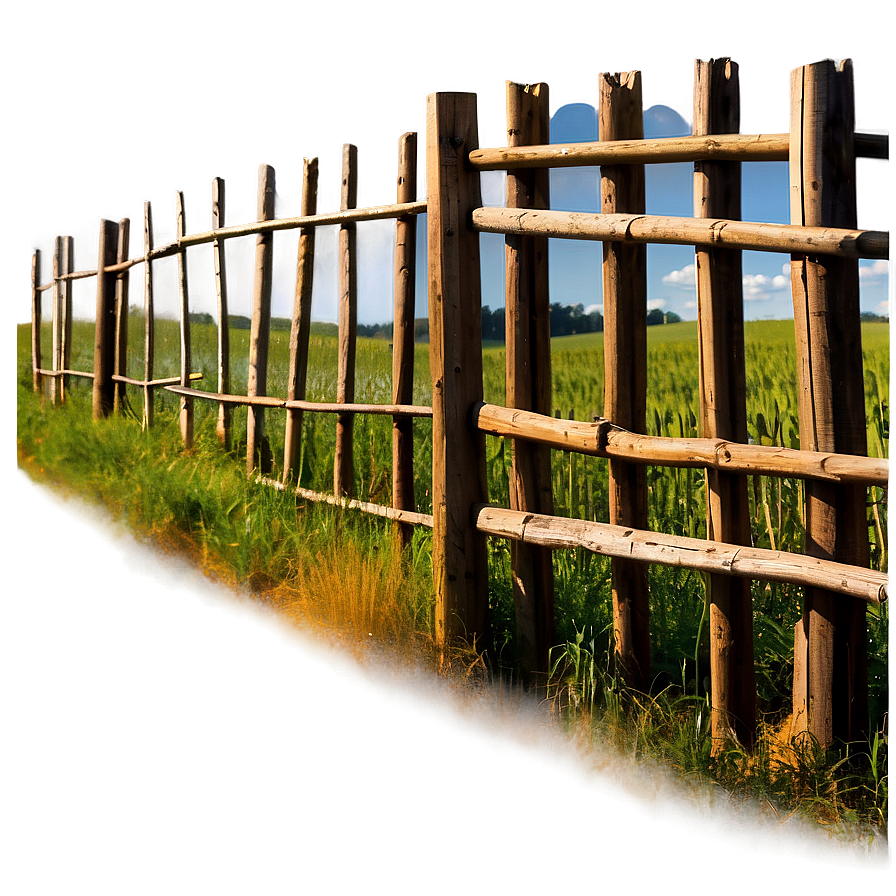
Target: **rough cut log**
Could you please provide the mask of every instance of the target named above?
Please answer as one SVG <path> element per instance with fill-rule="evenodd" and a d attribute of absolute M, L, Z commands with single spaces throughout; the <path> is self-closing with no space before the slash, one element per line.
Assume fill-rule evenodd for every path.
<path fill-rule="evenodd" d="M 411 215 L 396 219 L 393 283 L 394 302 L 393 323 L 392 400 L 394 404 L 410 404 L 413 399 L 414 361 L 414 331 L 417 219 Z M 392 504 L 395 509 L 412 510 L 416 507 L 414 488 L 413 421 L 408 417 L 397 416 L 393 418 L 392 441 Z M 415 200 L 417 179 L 417 133 L 409 132 L 402 135 L 399 142 L 399 168 L 397 182 L 397 202 L 401 204 Z M 396 534 L 403 548 L 410 544 L 412 530 L 410 526 L 397 525 Z"/>
<path fill-rule="evenodd" d="M 658 437 L 627 432 L 601 417 L 592 422 L 569 421 L 482 403 L 473 408 L 473 423 L 484 432 L 517 439 L 528 439 L 557 449 L 600 457 L 624 459 L 637 463 L 684 467 L 705 467 L 735 473 L 811 479 L 833 482 L 853 482 L 887 487 L 889 463 L 886 459 L 789 449 L 781 447 L 732 443 L 724 439 Z"/>
<path fill-rule="evenodd" d="M 180 303 L 181 366 L 180 375 L 180 382 L 183 387 L 187 385 L 192 364 L 190 319 L 189 314 L 189 296 L 188 287 L 186 249 L 184 248 L 178 254 L 178 279 Z M 192 400 L 189 396 L 183 396 L 179 415 L 182 440 L 185 448 L 189 450 L 193 447 L 194 410 Z M 176 195 L 177 225 L 177 235 L 179 239 L 186 231 L 184 200 L 183 192 L 178 191 Z"/>
<path fill-rule="evenodd" d="M 339 292 L 337 402 L 353 404 L 355 389 L 355 367 L 357 332 L 357 301 L 356 224 L 352 222 L 341 225 L 339 232 Z M 337 416 L 334 467 L 334 493 L 339 496 L 351 496 L 354 490 L 353 438 L 354 417 L 346 412 Z M 341 209 L 346 210 L 357 205 L 357 147 L 345 143 L 343 150 Z"/>
<path fill-rule="evenodd" d="M 548 240 L 544 237 L 508 236 L 505 240 L 506 399 L 508 406 L 548 414 L 551 408 L 550 309 L 548 274 Z M 548 673 L 550 648 L 554 645 L 554 589 L 551 551 L 519 543 L 511 545 L 511 566 L 517 633 L 522 648 L 521 663 L 524 677 Z M 553 514 L 549 449 L 531 442 L 514 442 L 510 478 L 510 501 L 512 509 Z M 540 143 L 550 139 L 549 85 L 542 83 L 525 85 L 506 82 L 508 144 L 513 145 Z M 506 185 L 507 204 L 514 207 L 549 208 L 549 170 L 541 169 L 508 174 Z"/>
<path fill-rule="evenodd" d="M 96 316 L 92 404 L 92 415 L 94 420 L 102 419 L 111 412 L 114 400 L 112 375 L 114 371 L 115 335 L 115 294 L 116 274 L 104 272 L 105 266 L 115 264 L 118 239 L 118 223 L 106 220 L 100 222 L 98 258 L 98 270 L 102 272 L 97 278 Z"/>
<path fill-rule="evenodd" d="M 127 372 L 128 328 L 129 268 L 118 271 L 116 280 L 115 345 L 114 372 L 116 377 L 124 377 Z M 127 260 L 129 248 L 130 220 L 126 218 L 119 222 L 117 257 L 118 265 Z M 116 384 L 114 395 L 114 413 L 120 413 L 125 399 L 125 384 L 119 379 L 112 378 Z"/>
<path fill-rule="evenodd" d="M 41 297 L 39 288 L 41 273 L 41 252 L 38 248 L 33 252 L 31 280 L 32 286 L 32 355 L 33 389 L 36 393 L 40 393 L 42 388 L 42 382 L 40 370 L 42 362 L 41 347 L 41 320 L 42 316 Z"/>
<path fill-rule="evenodd" d="M 704 437 L 744 443 L 748 441 L 746 402 L 742 253 L 730 250 L 698 248 L 696 254 L 701 430 Z M 754 742 L 756 707 L 751 585 L 747 579 L 712 575 L 708 576 L 712 750 L 718 755 L 734 737 L 750 750 Z M 694 135 L 731 134 L 740 130 L 738 65 L 727 58 L 695 62 Z M 750 545 L 752 536 L 746 476 L 707 469 L 707 539 L 724 543 Z M 733 161 L 701 161 L 694 166 L 694 217 L 739 219 L 741 215 L 741 164 Z"/>
<path fill-rule="evenodd" d="M 800 445 L 810 450 L 867 455 L 860 317 L 858 265 L 854 259 L 821 257 L 811 251 L 792 257 L 791 268 L 798 365 Z M 791 74 L 791 221 L 797 225 L 850 228 L 856 225 L 853 73 L 849 59 L 837 67 L 831 60 L 795 69 Z M 794 718 L 807 724 L 807 730 L 826 748 L 836 739 L 852 741 L 866 737 L 868 724 L 867 679 L 867 637 L 864 605 L 858 601 L 841 602 L 822 586 L 808 588 L 797 643 L 806 645 L 806 652 L 795 655 L 795 682 L 805 684 L 805 691 L 794 693 Z M 806 553 L 812 556 L 862 566 L 869 564 L 867 490 L 856 486 L 809 482 L 806 491 Z"/>
<path fill-rule="evenodd" d="M 225 255 L 223 241 L 216 239 L 213 243 L 213 251 L 218 319 L 218 342 L 217 346 L 218 390 L 221 394 L 230 391 L 230 336 Z M 217 177 L 212 180 L 212 229 L 219 229 L 224 226 L 225 216 L 225 183 L 223 178 Z M 219 441 L 228 451 L 231 444 L 231 428 L 232 418 L 230 405 L 222 403 L 218 409 L 216 432 Z"/>
<path fill-rule="evenodd" d="M 472 211 L 473 226 L 478 231 L 509 234 L 541 234 L 551 237 L 642 243 L 656 243 L 730 248 L 734 249 L 832 255 L 850 258 L 889 258 L 889 236 L 887 232 L 818 226 L 799 226 L 714 219 L 618 214 L 592 214 L 579 212 L 541 211 L 507 208 L 478 208 Z"/>
<path fill-rule="evenodd" d="M 841 602 L 856 599 L 872 604 L 884 603 L 888 597 L 888 575 L 877 571 L 799 554 L 747 547 L 581 520 L 537 515 L 480 504 L 471 509 L 475 525 L 480 532 L 558 549 L 580 547 L 605 556 L 625 558 L 633 561 L 679 567 L 710 573 L 825 588 L 842 596 Z"/>
<path fill-rule="evenodd" d="M 146 260 L 144 272 L 144 312 L 145 316 L 144 327 L 144 380 L 148 383 L 153 380 L 154 364 L 155 325 L 154 318 L 154 304 L 152 272 L 153 230 L 151 203 L 147 200 L 144 204 L 144 253 Z M 144 386 L 143 395 L 143 417 L 142 424 L 144 429 L 152 426 L 154 421 L 154 394 L 152 389 Z"/>
<path fill-rule="evenodd" d="M 603 247 L 604 352 L 605 385 L 603 413 L 626 430 L 642 433 L 646 431 L 647 370 L 646 324 L 647 302 L 646 245 L 604 242 Z M 611 560 L 615 663 L 619 674 L 630 686 L 643 691 L 650 686 L 649 596 L 646 567 L 619 556 Z M 640 71 L 599 76 L 598 135 L 605 141 L 644 138 Z M 609 522 L 641 529 L 647 528 L 647 487 L 645 466 L 613 458 L 609 466 Z M 645 210 L 645 174 L 643 166 L 622 166 L 614 164 L 601 167 L 601 210 L 607 214 L 629 213 L 642 214 Z"/>
<path fill-rule="evenodd" d="M 472 429 L 468 409 L 482 400 L 481 303 L 479 236 L 468 225 L 470 212 L 481 204 L 479 177 L 465 162 L 479 144 L 475 94 L 437 93 L 427 97 L 426 179 L 428 196 L 428 239 L 430 346 L 430 363 L 433 386 L 433 573 L 436 603 L 435 618 L 436 638 L 439 645 L 462 636 L 481 649 L 487 646 L 488 569 L 486 541 L 471 523 L 470 507 L 486 498 L 485 436 Z"/>
<path fill-rule="evenodd" d="M 256 244 L 252 315 L 251 320 L 249 369 L 247 390 L 250 397 L 266 395 L 270 328 L 273 260 L 273 245 L 271 231 L 258 232 Z M 268 441 L 265 436 L 263 407 L 259 405 L 249 405 L 247 415 L 247 453 L 246 458 L 247 472 L 251 473 L 258 466 L 263 474 L 270 470 L 272 460 Z M 263 164 L 258 167 L 257 216 L 260 221 L 267 221 L 274 218 L 275 194 L 275 171 L 270 165 Z"/>
<path fill-rule="evenodd" d="M 478 170 L 513 170 L 542 167 L 557 168 L 617 164 L 654 164 L 711 160 L 744 161 L 787 161 L 789 157 L 790 134 L 739 135 L 735 133 L 724 135 L 700 135 L 632 141 L 628 140 L 486 148 L 471 153 L 470 164 Z M 888 135 L 856 133 L 856 156 L 888 159 Z"/>
<path fill-rule="evenodd" d="M 287 377 L 287 396 L 289 400 L 305 400 L 306 391 L 309 341 L 310 336 L 315 244 L 315 227 L 300 228 L 299 237 L 294 304 L 290 336 L 290 359 Z M 303 416 L 302 409 L 296 408 L 288 412 L 285 425 L 283 480 L 287 481 L 299 465 Z M 304 163 L 301 211 L 305 217 L 315 214 L 317 203 L 318 174 L 318 158 L 305 158 Z"/>

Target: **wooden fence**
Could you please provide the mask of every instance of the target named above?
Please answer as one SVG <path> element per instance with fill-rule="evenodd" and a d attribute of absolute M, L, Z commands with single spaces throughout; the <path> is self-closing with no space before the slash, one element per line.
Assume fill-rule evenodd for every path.
<path fill-rule="evenodd" d="M 485 644 L 488 628 L 486 535 L 510 539 L 517 623 L 526 674 L 546 672 L 554 633 L 552 550 L 578 546 L 611 557 L 615 652 L 619 674 L 633 687 L 647 689 L 651 681 L 647 564 L 664 564 L 704 571 L 710 592 L 712 737 L 716 750 L 733 736 L 749 747 L 755 736 L 756 705 L 750 579 L 786 582 L 805 587 L 804 615 L 795 632 L 793 732 L 808 731 L 824 745 L 861 736 L 867 726 L 865 605 L 887 600 L 887 575 L 870 569 L 866 519 L 867 487 L 887 485 L 889 461 L 867 458 L 857 259 L 889 257 L 889 234 L 856 229 L 855 157 L 888 158 L 888 138 L 854 133 L 852 63 L 808 65 L 792 72 L 790 134 L 739 135 L 738 65 L 723 59 L 696 62 L 693 136 L 644 140 L 640 73 L 600 76 L 599 142 L 550 146 L 548 85 L 507 84 L 507 147 L 479 148 L 475 94 L 437 93 L 427 98 L 426 201 L 416 201 L 416 134 L 401 137 L 396 203 L 356 209 L 356 148 L 344 147 L 340 210 L 317 213 L 317 160 L 306 158 L 300 217 L 274 219 L 274 169 L 260 167 L 257 223 L 224 226 L 224 181 L 213 181 L 213 230 L 188 235 L 179 193 L 177 241 L 154 248 L 151 207 L 145 204 L 143 255 L 128 260 L 128 222 L 101 222 L 97 271 L 73 272 L 71 239 L 57 239 L 52 280 L 41 285 L 39 251 L 33 257 L 34 386 L 47 376 L 53 400 L 62 401 L 71 376 L 92 377 L 94 417 L 114 411 L 126 384 L 142 389 L 144 425 L 153 421 L 153 389 L 164 388 L 180 395 L 184 444 L 191 445 L 193 400 L 217 402 L 219 438 L 229 444 L 232 406 L 248 406 L 246 471 L 279 488 L 293 488 L 304 413 L 337 414 L 333 493 L 296 489 L 303 498 L 347 506 L 395 520 L 405 539 L 413 525 L 432 526 L 437 638 L 443 645 L 459 635 Z M 702 438 L 676 439 L 646 436 L 646 243 L 693 244 L 696 253 Z M 750 444 L 747 432 L 741 252 L 746 249 L 790 253 L 798 367 L 800 451 Z M 603 242 L 605 416 L 592 422 L 552 419 L 547 238 L 595 239 Z M 393 393 L 390 405 L 356 404 L 354 367 L 357 319 L 356 222 L 395 218 Z M 339 353 L 336 403 L 305 400 L 316 226 L 339 224 Z M 506 235 L 506 408 L 483 402 L 479 233 Z M 647 531 L 647 464 L 706 468 L 709 513 L 706 541 Z M 747 492 L 748 474 L 806 479 L 806 554 L 752 548 Z M 206 242 L 214 246 L 219 328 L 217 391 L 192 388 L 186 249 Z M 230 394 L 225 242 L 248 234 L 257 236 L 247 395 Z M 549 449 L 609 458 L 610 523 L 554 516 Z M 299 241 L 286 396 L 267 395 L 273 232 L 297 228 Z M 393 501 L 388 507 L 353 499 L 352 423 L 358 412 L 393 417 Z M 153 379 L 153 260 L 173 255 L 179 259 L 181 367 L 179 378 Z M 790 162 L 791 225 L 740 222 L 740 167 L 743 160 Z M 413 406 L 412 401 L 415 246 L 415 214 L 427 213 L 432 408 Z M 645 215 L 644 164 L 694 162 L 694 217 Z M 93 372 L 70 371 L 72 279 L 97 276 L 96 346 Z M 600 165 L 601 214 L 550 210 L 549 168 Z M 129 270 L 144 263 L 145 367 L 142 381 L 125 377 Z M 416 511 L 413 481 L 413 417 L 433 420 L 432 516 Z M 509 509 L 487 503 L 485 433 L 513 440 Z M 272 461 L 265 436 L 265 409 L 286 411 L 282 480 L 269 479 Z M 507 208 L 481 207 L 480 171 L 507 171 Z M 40 351 L 41 292 L 53 289 L 52 369 L 42 367 Z"/>

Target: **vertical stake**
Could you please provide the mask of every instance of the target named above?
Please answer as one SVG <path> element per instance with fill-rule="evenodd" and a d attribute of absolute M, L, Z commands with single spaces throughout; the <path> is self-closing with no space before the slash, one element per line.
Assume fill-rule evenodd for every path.
<path fill-rule="evenodd" d="M 40 393 L 42 388 L 42 377 L 39 371 L 42 366 L 41 347 L 41 319 L 42 315 L 40 283 L 41 273 L 41 250 L 35 249 L 32 260 L 31 280 L 32 284 L 32 354 L 33 388 L 35 392 Z"/>
<path fill-rule="evenodd" d="M 186 247 L 182 247 L 177 255 L 178 261 L 180 312 L 181 356 L 180 382 L 181 386 L 189 386 L 192 363 L 191 356 L 191 334 L 189 308 Z M 184 447 L 189 450 L 193 447 L 193 399 L 187 396 L 181 396 L 180 411 L 180 427 Z M 177 239 L 182 239 L 186 234 L 184 195 L 179 191 L 176 195 L 177 221 Z"/>
<path fill-rule="evenodd" d="M 217 391 L 221 394 L 230 394 L 230 361 L 229 322 L 224 244 L 224 240 L 214 239 L 213 249 L 218 319 L 218 376 Z M 212 183 L 212 229 L 216 230 L 225 226 L 225 183 L 223 179 L 215 177 Z M 218 439 L 225 448 L 229 450 L 231 443 L 231 433 L 232 409 L 226 402 L 219 403 L 216 431 Z"/>
<path fill-rule="evenodd" d="M 152 381 L 154 368 L 154 307 L 152 283 L 152 267 L 153 235 L 151 203 L 147 200 L 144 204 L 144 309 L 144 382 Z M 146 384 L 143 390 L 144 407 L 143 412 L 143 429 L 151 427 L 154 421 L 154 390 Z"/>
<path fill-rule="evenodd" d="M 95 421 L 105 417 L 112 411 L 114 400 L 114 382 L 112 378 L 115 354 L 115 309 L 116 273 L 106 273 L 105 268 L 116 264 L 119 225 L 113 221 L 101 220 L 99 235 L 96 313 L 92 414 Z"/>
<path fill-rule="evenodd" d="M 114 370 L 117 376 L 127 376 L 128 322 L 129 270 L 119 271 L 116 280 L 116 326 Z M 116 259 L 119 264 L 128 260 L 130 219 L 124 218 L 119 223 L 118 245 Z M 126 394 L 126 385 L 122 382 L 115 382 L 114 395 L 114 412 L 119 413 L 123 406 Z"/>

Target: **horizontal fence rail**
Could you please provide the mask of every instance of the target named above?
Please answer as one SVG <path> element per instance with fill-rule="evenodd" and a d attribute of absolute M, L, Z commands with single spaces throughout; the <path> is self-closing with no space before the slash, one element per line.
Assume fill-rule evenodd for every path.
<path fill-rule="evenodd" d="M 576 143 L 482 148 L 471 152 L 469 158 L 471 166 L 480 171 L 550 167 L 557 168 L 626 164 L 662 164 L 708 160 L 723 161 L 789 161 L 790 134 L 751 135 L 721 134 L 635 140 L 618 140 Z M 857 157 L 888 159 L 888 135 L 855 133 L 855 153 Z"/>
<path fill-rule="evenodd" d="M 473 227 L 479 231 L 509 235 L 530 235 L 627 243 L 654 243 L 806 254 L 820 254 L 848 258 L 887 259 L 889 255 L 889 236 L 888 232 L 748 222 L 733 220 L 646 215 L 612 214 L 484 207 L 472 211 Z"/>
<path fill-rule="evenodd" d="M 884 573 L 803 555 L 734 545 L 583 520 L 533 514 L 480 504 L 472 510 L 476 529 L 487 534 L 552 548 L 568 548 L 581 547 L 599 554 L 656 564 L 681 567 L 712 573 L 823 588 L 847 596 L 857 597 L 868 603 L 877 604 L 887 601 L 888 576 Z"/>
<path fill-rule="evenodd" d="M 853 482 L 888 487 L 889 460 L 863 456 L 804 451 L 776 446 L 740 444 L 721 439 L 659 437 L 628 432 L 601 418 L 588 422 L 558 419 L 525 411 L 482 403 L 472 409 L 473 425 L 483 432 L 504 437 L 528 440 L 562 450 L 598 457 L 625 459 L 637 463 L 680 467 L 711 468 L 730 472 L 842 482 Z"/>

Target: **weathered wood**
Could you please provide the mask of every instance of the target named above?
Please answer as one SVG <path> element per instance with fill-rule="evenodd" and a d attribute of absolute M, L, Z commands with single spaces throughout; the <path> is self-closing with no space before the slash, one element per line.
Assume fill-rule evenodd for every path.
<path fill-rule="evenodd" d="M 548 414 L 551 406 L 550 309 L 548 277 L 548 238 L 512 235 L 505 238 L 506 401 L 509 407 Z M 511 567 L 517 631 L 521 644 L 521 665 L 524 677 L 548 673 L 550 648 L 554 645 L 554 597 L 552 557 L 549 550 L 518 543 L 511 544 Z M 510 475 L 510 508 L 553 515 L 549 448 L 521 440 L 514 442 Z M 549 87 L 544 83 L 526 85 L 506 82 L 508 144 L 512 146 L 543 143 L 550 138 Z M 509 172 L 506 183 L 507 206 L 522 208 L 550 208 L 548 169 Z"/>
<path fill-rule="evenodd" d="M 57 371 L 63 367 L 61 352 L 62 337 L 61 333 L 62 321 L 62 298 L 61 294 L 62 282 L 60 278 L 62 273 L 62 236 L 57 236 L 54 244 L 53 265 L 53 278 L 54 286 L 52 300 L 51 339 L 51 366 L 53 371 Z M 61 393 L 60 378 L 53 377 L 49 385 L 49 397 L 54 405 L 60 403 Z"/>
<path fill-rule="evenodd" d="M 63 279 L 60 298 L 60 310 L 62 319 L 61 330 L 61 368 L 66 371 L 71 365 L 71 359 L 73 336 L 73 288 L 71 282 Z M 73 238 L 65 235 L 62 239 L 62 269 L 63 277 L 74 270 L 74 251 Z M 68 376 L 64 373 L 60 380 L 61 398 L 64 402 L 69 386 Z"/>
<path fill-rule="evenodd" d="M 604 242 L 603 251 L 604 349 L 605 382 L 604 413 L 616 425 L 633 432 L 646 432 L 646 388 L 647 376 L 646 313 L 647 297 L 646 246 Z M 650 684 L 649 604 L 646 567 L 620 556 L 611 560 L 615 656 L 618 673 L 632 687 L 644 691 Z M 604 140 L 636 140 L 644 138 L 640 72 L 613 74 L 604 73 L 599 80 L 599 136 Z M 612 459 L 609 466 L 610 524 L 647 529 L 647 490 L 645 466 Z M 645 178 L 643 166 L 604 165 L 601 169 L 601 211 L 606 214 L 645 212 Z"/>
<path fill-rule="evenodd" d="M 791 268 L 798 364 L 800 445 L 811 450 L 867 455 L 859 299 L 858 267 L 855 260 L 808 255 L 792 257 Z M 837 67 L 831 60 L 795 69 L 791 74 L 791 220 L 796 225 L 853 228 L 856 224 L 853 74 L 850 60 Z M 794 692 L 794 718 L 806 720 L 807 729 L 825 748 L 836 740 L 857 740 L 866 736 L 868 724 L 867 683 L 867 641 L 864 606 L 858 601 L 838 601 L 828 590 L 806 589 L 803 625 L 808 648 L 795 659 L 807 661 L 807 669 L 795 672 L 795 683 L 804 682 L 805 692 Z M 809 482 L 806 488 L 806 554 L 865 567 L 869 562 L 865 488 Z"/>
<path fill-rule="evenodd" d="M 295 487 L 295 494 L 303 499 L 318 503 L 325 503 L 346 509 L 355 509 L 373 515 L 382 517 L 404 525 L 433 527 L 433 516 L 414 511 L 399 509 L 383 505 L 321 493 L 301 487 Z M 264 478 L 260 482 L 281 490 L 287 489 L 288 485 L 276 480 Z"/>
<path fill-rule="evenodd" d="M 748 250 L 819 254 L 855 258 L 889 258 L 889 232 L 827 227 L 806 227 L 715 219 L 623 214 L 597 214 L 557 211 L 540 211 L 485 207 L 472 211 L 473 228 L 479 231 L 505 234 L 524 233 L 574 239 L 613 241 L 627 243 L 654 243 L 716 247 Z"/>
<path fill-rule="evenodd" d="M 481 204 L 479 177 L 466 163 L 469 153 L 478 147 L 476 94 L 436 93 L 427 97 L 426 179 L 428 198 L 428 265 L 431 375 L 433 384 L 433 572 L 436 601 L 435 624 L 437 641 L 442 645 L 461 636 L 481 648 L 488 646 L 487 611 L 487 556 L 485 538 L 477 532 L 470 518 L 471 506 L 482 502 L 487 495 L 484 435 L 471 430 L 470 408 L 482 400 L 481 307 L 479 236 L 468 225 L 470 211 Z"/>
<path fill-rule="evenodd" d="M 287 397 L 291 400 L 304 400 L 306 395 L 308 355 L 311 321 L 315 243 L 315 227 L 300 228 L 297 256 L 296 281 L 290 339 L 290 359 L 287 377 Z M 284 483 L 292 476 L 296 476 L 300 458 L 303 411 L 299 408 L 288 411 L 286 418 L 283 475 Z M 305 158 L 304 163 L 301 212 L 304 217 L 316 214 L 318 181 L 318 158 Z"/>
<path fill-rule="evenodd" d="M 125 376 L 113 375 L 114 381 L 151 389 L 164 386 L 180 384 L 180 376 L 168 377 L 147 381 Z M 190 373 L 189 381 L 195 381 L 203 378 L 203 374 L 199 372 Z M 200 395 L 205 396 L 209 393 L 201 391 Z"/>
<path fill-rule="evenodd" d="M 101 220 L 99 233 L 98 264 L 97 291 L 92 406 L 93 419 L 98 420 L 108 416 L 114 405 L 114 384 L 111 378 L 114 371 L 115 339 L 115 302 L 116 274 L 103 271 L 106 266 L 116 262 L 119 224 L 111 221 Z"/>
<path fill-rule="evenodd" d="M 705 467 L 731 473 L 810 479 L 831 482 L 858 483 L 886 487 L 890 463 L 885 459 L 800 450 L 752 444 L 740 444 L 721 439 L 660 437 L 631 433 L 613 425 L 609 420 L 598 418 L 592 422 L 568 421 L 482 403 L 474 411 L 474 424 L 484 432 L 517 439 L 526 439 L 558 449 L 594 456 L 612 458 L 643 464 L 682 467 Z"/>
<path fill-rule="evenodd" d="M 580 547 L 601 555 L 628 559 L 639 564 L 655 564 L 685 568 L 708 573 L 826 588 L 839 595 L 837 603 L 845 605 L 856 599 L 868 604 L 879 604 L 888 600 L 888 578 L 886 574 L 870 569 L 798 554 L 747 547 L 596 522 L 532 514 L 480 504 L 472 508 L 473 523 L 480 532 L 558 549 Z"/>
<path fill-rule="evenodd" d="M 355 390 L 355 367 L 357 328 L 357 290 L 356 227 L 354 221 L 341 225 L 339 232 L 339 294 L 337 403 L 353 403 Z M 354 489 L 353 436 L 354 417 L 349 412 L 337 416 L 334 467 L 334 493 L 338 496 L 352 496 Z M 357 148 L 351 144 L 344 144 L 343 151 L 341 200 L 340 208 L 344 210 L 355 207 L 357 203 Z"/>
<path fill-rule="evenodd" d="M 36 393 L 40 393 L 42 389 L 42 380 L 40 370 L 42 365 L 41 342 L 42 307 L 40 289 L 39 289 L 41 273 L 41 249 L 35 249 L 32 259 L 31 283 L 32 287 L 32 355 L 33 389 Z"/>
<path fill-rule="evenodd" d="M 178 277 L 180 308 L 181 363 L 180 374 L 181 385 L 187 386 L 192 365 L 191 338 L 191 329 L 190 325 L 186 249 L 184 248 L 178 254 Z M 192 398 L 183 395 L 179 415 L 182 440 L 185 448 L 189 450 L 193 447 L 193 437 L 194 413 Z M 184 198 L 183 193 L 179 191 L 176 195 L 177 231 L 178 239 L 186 233 Z"/>
<path fill-rule="evenodd" d="M 738 251 L 702 248 L 696 254 L 701 427 L 704 438 L 727 439 L 743 444 L 748 441 L 746 402 L 742 255 Z M 718 755 L 734 737 L 749 749 L 754 744 L 756 705 L 751 586 L 747 579 L 710 575 L 708 579 L 712 749 Z M 738 65 L 724 58 L 695 62 L 694 113 L 694 136 L 737 133 L 740 123 Z M 707 539 L 733 544 L 751 545 L 751 528 L 746 477 L 710 468 L 707 472 Z M 733 161 L 699 161 L 694 168 L 694 217 L 739 219 L 741 212 L 741 164 Z"/>
<path fill-rule="evenodd" d="M 218 392 L 227 393 L 230 389 L 230 337 L 225 256 L 223 240 L 214 240 L 213 251 L 217 304 L 218 330 L 217 350 Z M 212 180 L 212 227 L 217 230 L 224 226 L 225 216 L 225 183 L 223 178 L 217 177 Z M 216 432 L 219 442 L 229 451 L 231 444 L 231 428 L 232 418 L 230 405 L 222 403 L 218 409 Z"/>
<path fill-rule="evenodd" d="M 543 167 L 558 168 L 615 164 L 659 164 L 708 160 L 747 161 L 787 161 L 789 157 L 790 134 L 739 135 L 700 135 L 632 141 L 628 140 L 483 148 L 470 155 L 470 164 L 478 170 L 513 170 Z M 856 133 L 856 155 L 873 158 L 888 158 L 888 135 Z"/>
<path fill-rule="evenodd" d="M 267 231 L 258 233 L 256 240 L 255 270 L 250 337 L 250 349 L 248 383 L 248 396 L 262 396 L 266 394 L 271 307 L 273 252 L 272 232 Z M 247 472 L 251 473 L 257 466 L 263 474 L 270 470 L 272 461 L 269 445 L 264 433 L 264 414 L 261 406 L 249 405 L 247 416 Z M 275 175 L 273 167 L 263 164 L 259 166 L 257 204 L 257 218 L 261 221 L 274 219 Z"/>
<path fill-rule="evenodd" d="M 153 231 L 151 203 L 147 200 L 144 204 L 144 253 L 146 261 L 144 271 L 144 380 L 148 383 L 153 380 L 154 366 L 154 347 L 155 341 L 154 302 L 152 276 Z M 143 390 L 143 412 L 142 425 L 144 429 L 151 427 L 154 421 L 154 394 L 152 389 L 145 386 Z"/>
<path fill-rule="evenodd" d="M 396 219 L 393 283 L 393 309 L 392 399 L 394 404 L 410 404 L 413 399 L 414 361 L 414 337 L 417 219 L 411 215 Z M 393 418 L 392 443 L 392 506 L 399 510 L 413 510 L 416 505 L 414 487 L 413 420 L 406 417 L 397 416 Z M 401 204 L 414 201 L 416 195 L 417 173 L 417 133 L 408 131 L 399 139 L 399 167 L 397 181 L 397 202 Z M 394 530 L 403 548 L 409 546 L 412 535 L 412 527 L 399 524 Z"/>
<path fill-rule="evenodd" d="M 117 272 L 116 281 L 115 342 L 114 375 L 123 378 L 127 373 L 129 278 L 128 269 Z M 119 221 L 118 244 L 116 257 L 118 264 L 128 260 L 130 220 L 126 218 Z M 124 381 L 115 380 L 113 411 L 117 414 L 122 409 L 126 394 Z"/>

